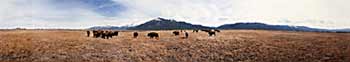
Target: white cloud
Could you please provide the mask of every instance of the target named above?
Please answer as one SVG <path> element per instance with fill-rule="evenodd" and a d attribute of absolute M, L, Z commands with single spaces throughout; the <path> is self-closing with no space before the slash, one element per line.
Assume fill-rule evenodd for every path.
<path fill-rule="evenodd" d="M 68 5 L 71 9 L 58 9 L 51 6 L 54 4 L 50 4 L 49 0 L 5 0 L 0 3 L 0 22 L 6 22 L 4 23 L 0 23 L 0 28 L 25 27 L 29 27 L 33 28 L 37 27 L 44 28 L 85 28 L 90 27 L 96 25 L 100 26 L 103 25 L 115 25 L 120 26 L 130 24 L 139 24 L 141 23 L 157 17 L 163 17 L 170 18 L 178 20 L 184 20 L 184 21 L 196 24 L 201 24 L 209 26 L 216 26 L 224 24 L 240 22 L 260 22 L 272 24 L 279 24 L 298 25 L 315 27 L 322 28 L 328 28 L 332 29 L 339 28 L 350 28 L 350 8 L 348 3 L 346 2 L 350 2 L 349 0 L 113 0 L 118 2 L 127 7 L 127 11 L 120 13 L 119 12 L 120 16 L 110 17 L 102 16 L 88 8 L 83 7 L 79 4 L 73 5 Z"/>
<path fill-rule="evenodd" d="M 148 15 L 147 16 L 155 17 L 159 16 L 177 19 L 184 20 L 188 20 L 188 22 L 199 24 L 203 24 L 209 26 L 216 26 L 229 23 L 244 22 L 262 22 L 272 24 L 279 24 L 298 25 L 315 27 L 320 28 L 328 28 L 332 29 L 339 28 L 350 28 L 350 21 L 348 21 L 350 16 L 350 12 L 347 12 L 347 10 L 350 10 L 349 4 L 345 3 L 350 1 L 346 0 L 337 0 L 333 1 L 327 0 L 116 0 L 122 2 L 126 5 L 132 8 L 131 10 L 140 12 L 136 14 Z M 285 20 L 290 20 L 287 24 Z"/>

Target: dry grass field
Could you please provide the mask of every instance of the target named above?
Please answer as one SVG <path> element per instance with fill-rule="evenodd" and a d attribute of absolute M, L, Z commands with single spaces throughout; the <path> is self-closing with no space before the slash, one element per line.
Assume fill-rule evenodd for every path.
<path fill-rule="evenodd" d="M 132 38 L 132 31 L 126 31 L 120 32 L 119 36 L 109 39 L 86 37 L 85 31 L 73 30 L 0 30 L 0 62 L 350 62 L 350 33 L 325 33 L 303 32 L 276 31 L 254 30 L 225 30 L 213 37 L 209 37 L 206 33 L 202 32 L 196 33 L 192 33 L 192 31 L 188 31 L 191 36 L 187 39 L 182 39 L 183 35 L 179 36 L 173 36 L 170 31 L 152 31 L 160 33 L 160 39 L 151 39 L 146 37 L 146 33 L 151 31 L 141 31 L 138 39 Z"/>

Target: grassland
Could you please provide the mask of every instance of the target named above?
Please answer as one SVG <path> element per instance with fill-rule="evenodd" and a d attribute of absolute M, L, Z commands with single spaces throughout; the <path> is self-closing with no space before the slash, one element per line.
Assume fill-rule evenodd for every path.
<path fill-rule="evenodd" d="M 190 37 L 187 39 L 182 39 L 183 35 L 179 36 L 173 36 L 170 31 L 153 31 L 160 33 L 160 39 L 151 39 L 146 37 L 146 33 L 151 31 L 140 31 L 140 36 L 136 39 L 132 38 L 132 31 L 126 31 L 120 32 L 120 35 L 111 39 L 104 39 L 88 37 L 86 36 L 85 31 L 73 30 L 0 30 L 0 62 L 350 62 L 350 33 L 325 33 L 303 32 L 274 31 L 256 30 L 225 30 L 213 37 L 209 37 L 205 32 L 193 33 L 189 30 Z"/>

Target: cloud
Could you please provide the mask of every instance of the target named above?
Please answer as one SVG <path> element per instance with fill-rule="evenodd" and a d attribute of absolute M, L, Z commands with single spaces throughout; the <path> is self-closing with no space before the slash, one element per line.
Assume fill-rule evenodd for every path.
<path fill-rule="evenodd" d="M 208 26 L 216 26 L 224 24 L 242 22 L 261 22 L 271 24 L 277 24 L 298 25 L 322 28 L 328 28 L 332 29 L 339 28 L 350 28 L 350 12 L 349 4 L 347 4 L 348 0 L 335 0 L 333 1 L 327 0 L 260 0 L 5 0 L 0 3 L 0 22 L 6 22 L 4 23 L 0 23 L 0 28 L 28 27 L 29 28 L 85 28 L 93 26 L 114 25 L 119 26 L 131 24 L 140 24 L 156 17 L 162 17 L 185 21 L 196 24 L 202 24 Z"/>
<path fill-rule="evenodd" d="M 112 16 L 116 16 L 117 12 L 109 12 L 110 14 L 107 14 L 103 12 L 111 11 L 115 11 L 119 10 L 121 13 L 123 10 L 119 8 L 114 8 L 114 4 L 113 6 L 112 4 L 106 5 L 91 3 L 86 3 L 82 2 L 87 0 L 35 0 L 27 1 L 29 0 L 5 0 L 1 6 L 0 9 L 0 22 L 4 22 L 5 23 L 0 23 L 0 28 L 13 28 L 17 27 L 36 28 L 85 28 L 90 27 L 96 25 L 119 25 L 121 24 L 116 22 L 114 18 L 118 18 L 116 17 L 110 17 Z M 95 5 L 100 5 L 98 6 L 93 6 Z"/>
<path fill-rule="evenodd" d="M 198 24 L 203 24 L 209 26 L 216 26 L 229 23 L 244 22 L 260 22 L 272 24 L 279 24 L 298 25 L 315 27 L 320 28 L 328 28 L 332 29 L 339 28 L 350 28 L 350 22 L 348 21 L 350 16 L 350 12 L 346 12 L 346 10 L 350 10 L 350 8 L 345 6 L 349 5 L 343 2 L 350 2 L 350 1 L 346 0 L 328 1 L 330 0 L 292 0 L 294 1 L 288 0 L 115 0 L 121 2 L 128 6 L 132 8 L 131 10 L 138 15 L 140 14 L 152 17 L 156 17 L 158 16 L 176 19 L 183 20 L 187 20 L 187 22 Z M 286 23 L 286 21 L 287 20 L 290 22 Z"/>

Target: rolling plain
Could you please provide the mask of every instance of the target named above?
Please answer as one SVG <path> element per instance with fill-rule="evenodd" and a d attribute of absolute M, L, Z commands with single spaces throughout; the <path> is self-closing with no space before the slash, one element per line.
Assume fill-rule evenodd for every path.
<path fill-rule="evenodd" d="M 258 30 L 223 30 L 215 36 L 209 37 L 207 33 L 203 32 L 194 33 L 190 30 L 186 30 L 189 34 L 189 38 L 185 39 L 183 33 L 178 36 L 174 36 L 171 32 L 176 30 L 145 31 L 123 31 L 119 32 L 119 36 L 116 36 L 111 39 L 106 39 L 87 37 L 85 30 L 0 30 L 0 62 L 350 62 L 350 33 L 329 33 L 307 32 L 280 31 Z M 145 35 L 150 32 L 156 32 L 160 34 L 160 39 L 151 39 Z M 132 33 L 134 32 L 138 32 L 140 33 L 138 38 L 133 38 Z"/>

